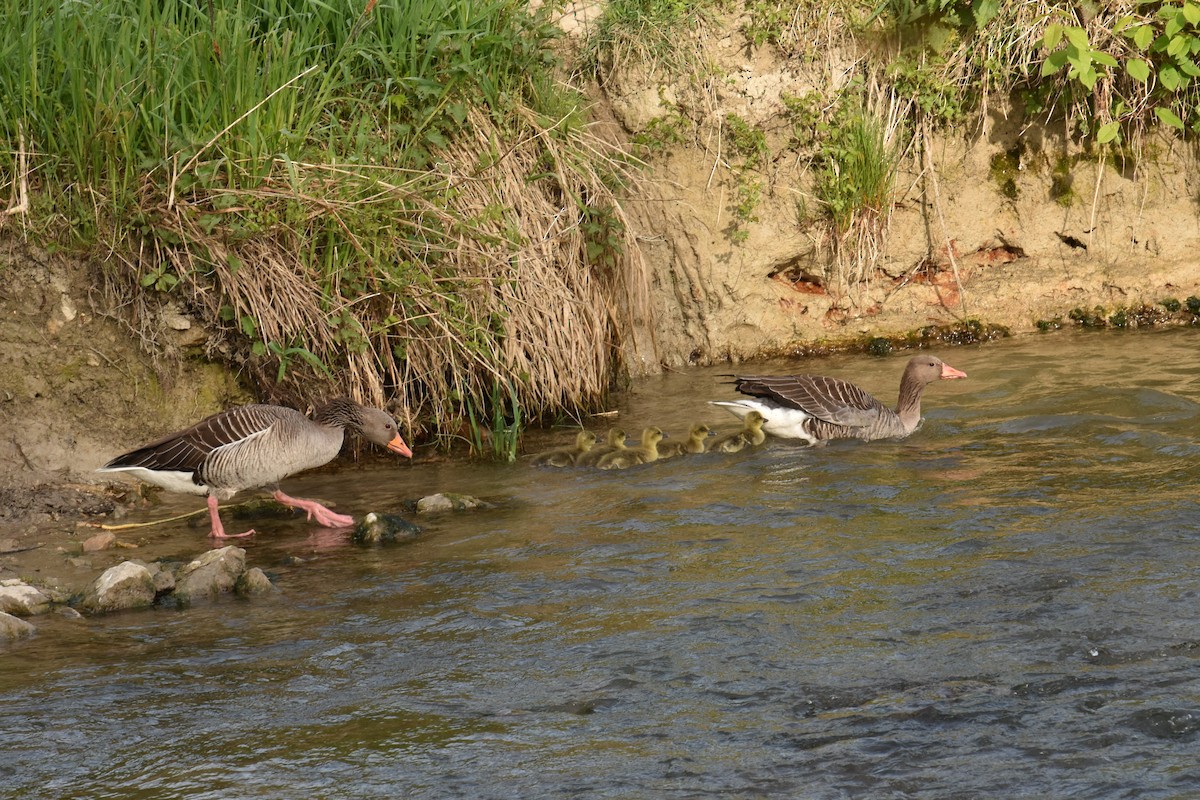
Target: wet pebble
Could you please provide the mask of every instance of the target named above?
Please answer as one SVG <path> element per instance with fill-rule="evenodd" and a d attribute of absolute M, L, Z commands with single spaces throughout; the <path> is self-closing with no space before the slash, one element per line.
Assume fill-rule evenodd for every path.
<path fill-rule="evenodd" d="M 149 606 L 153 604 L 156 594 L 153 576 L 146 566 L 131 561 L 127 561 L 108 569 L 90 583 L 83 593 L 79 606 L 89 612 L 107 612 Z"/>
<path fill-rule="evenodd" d="M 32 636 L 36 630 L 34 626 L 26 621 L 8 613 L 0 612 L 0 642 L 15 640 L 21 638 Z"/>
<path fill-rule="evenodd" d="M 276 591 L 276 587 L 260 568 L 255 567 L 245 571 L 237 580 L 235 584 L 235 592 L 242 596 L 253 596 Z"/>
<path fill-rule="evenodd" d="M 30 616 L 42 613 L 48 610 L 51 600 L 48 596 L 38 589 L 25 583 L 18 579 L 0 580 L 0 612 L 21 616 Z"/>
<path fill-rule="evenodd" d="M 220 594 L 232 592 L 239 577 L 246 571 L 245 550 L 233 545 L 208 551 L 182 568 L 176 577 L 176 585 L 173 595 L 180 602 L 185 604 L 213 597 Z"/>
<path fill-rule="evenodd" d="M 416 504 L 417 513 L 431 513 L 447 511 L 459 511 L 480 508 L 490 508 L 491 504 L 469 495 L 453 493 L 440 493 L 421 498 Z"/>
<path fill-rule="evenodd" d="M 83 542 L 82 547 L 82 552 L 87 553 L 96 552 L 106 550 L 112 547 L 116 542 L 116 534 L 106 531 L 92 536 Z"/>
<path fill-rule="evenodd" d="M 408 542 L 414 540 L 421 532 L 420 528 L 396 514 L 371 512 L 355 527 L 351 539 L 357 544 L 387 544 Z"/>

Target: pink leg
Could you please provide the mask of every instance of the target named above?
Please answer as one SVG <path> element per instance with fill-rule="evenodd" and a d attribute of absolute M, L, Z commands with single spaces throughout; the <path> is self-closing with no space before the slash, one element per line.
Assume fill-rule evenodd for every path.
<path fill-rule="evenodd" d="M 308 519 L 317 521 L 319 525 L 329 528 L 341 528 L 353 526 L 354 521 L 353 517 L 336 513 L 315 501 L 290 497 L 277 489 L 273 496 L 276 501 L 286 506 L 305 510 Z"/>
<path fill-rule="evenodd" d="M 207 502 L 212 526 L 212 530 L 209 536 L 216 539 L 235 538 L 242 538 L 252 535 L 256 532 L 252 529 L 244 533 L 233 535 L 226 534 L 220 519 L 218 511 L 218 502 L 214 495 L 208 495 Z"/>

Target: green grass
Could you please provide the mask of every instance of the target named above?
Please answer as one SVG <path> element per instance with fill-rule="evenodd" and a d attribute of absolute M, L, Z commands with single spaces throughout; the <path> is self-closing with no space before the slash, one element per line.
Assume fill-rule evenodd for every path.
<path fill-rule="evenodd" d="M 496 382 L 519 388 L 518 406 L 536 414 L 596 404 L 607 389 L 621 352 L 611 311 L 637 292 L 625 249 L 629 239 L 614 197 L 626 173 L 618 152 L 586 133 L 580 93 L 561 83 L 548 10 L 532 13 L 523 0 L 110 0 L 94 3 L 34 0 L 0 6 L 0 193 L 13 195 L 24 180 L 33 198 L 22 223 L 52 240 L 106 255 L 105 279 L 120 298 L 173 295 L 225 333 L 265 393 L 304 402 L 308 395 L 344 391 L 377 404 L 397 398 L 412 425 L 451 426 L 471 409 L 491 415 Z M 567 308 L 567 332 L 536 330 L 558 320 L 544 308 Z M 604 252 L 602 280 L 587 279 L 596 246 Z M 612 217 L 596 243 L 592 220 Z"/>

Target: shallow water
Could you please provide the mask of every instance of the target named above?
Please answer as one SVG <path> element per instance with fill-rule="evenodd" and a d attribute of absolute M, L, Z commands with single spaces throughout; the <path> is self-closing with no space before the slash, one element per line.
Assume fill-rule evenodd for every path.
<path fill-rule="evenodd" d="M 971 378 L 929 387 L 923 428 L 907 440 L 810 449 L 775 440 L 749 453 L 689 457 L 622 472 L 536 470 L 525 465 L 392 465 L 296 478 L 288 491 L 337 498 L 342 510 L 393 509 L 400 500 L 447 489 L 492 498 L 498 509 L 436 518 L 416 544 L 364 550 L 292 520 L 257 521 L 260 535 L 245 543 L 250 563 L 268 569 L 282 590 L 278 598 L 71 620 L 39 617 L 39 636 L 0 650 L 0 797 L 377 798 L 690 797 L 1186 797 L 1200 785 L 1195 749 L 1200 723 L 1200 500 L 1200 383 L 1196 372 L 1200 330 L 1135 334 L 1049 335 L 937 352 Z M 703 401 L 733 396 L 717 375 L 728 367 L 643 380 L 620 404 L 622 426 L 656 423 L 679 437 L 694 419 L 735 428 L 735 418 Z M 816 371 L 854 379 L 891 403 L 906 355 L 753 365 L 752 372 Z M 195 554 L 202 532 L 182 526 L 170 532 L 182 556 Z"/>

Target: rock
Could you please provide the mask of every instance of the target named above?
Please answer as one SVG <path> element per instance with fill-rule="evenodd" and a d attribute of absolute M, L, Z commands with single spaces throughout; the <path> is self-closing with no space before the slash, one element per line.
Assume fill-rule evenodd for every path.
<path fill-rule="evenodd" d="M 40 590 L 19 580 L 6 580 L 0 583 L 0 612 L 20 616 L 30 616 L 46 612 L 49 608 L 51 600 Z"/>
<path fill-rule="evenodd" d="M 75 609 L 68 606 L 63 606 L 56 610 L 59 615 L 66 619 L 75 620 L 79 620 L 83 619 L 83 615 Z"/>
<path fill-rule="evenodd" d="M 36 630 L 33 625 L 15 616 L 6 613 L 0 612 L 0 642 L 10 641 L 25 637 L 32 636 Z"/>
<path fill-rule="evenodd" d="M 351 539 L 357 544 L 386 544 L 411 541 L 421 534 L 421 528 L 405 520 L 401 516 L 394 514 L 370 512 L 354 529 Z"/>
<path fill-rule="evenodd" d="M 210 598 L 216 595 L 233 591 L 238 579 L 245 571 L 245 549 L 230 545 L 225 547 L 208 551 L 182 568 L 176 577 L 174 595 L 182 604 Z"/>
<path fill-rule="evenodd" d="M 84 553 L 95 552 L 105 550 L 113 546 L 116 541 L 116 535 L 111 532 L 103 532 L 94 535 L 85 540 L 82 545 L 82 549 Z"/>
<path fill-rule="evenodd" d="M 420 513 L 431 513 L 451 510 L 458 511 L 480 508 L 490 508 L 491 504 L 468 495 L 452 493 L 440 493 L 422 498 L 416 502 L 416 510 Z"/>
<path fill-rule="evenodd" d="M 243 596 L 252 596 L 271 592 L 276 590 L 275 586 L 260 568 L 255 567 L 245 571 L 237 580 L 235 586 L 236 593 Z"/>
<path fill-rule="evenodd" d="M 79 605 L 85 610 L 93 613 L 114 611 L 148 606 L 152 605 L 156 596 L 153 577 L 146 566 L 131 561 L 127 561 L 108 569 L 97 578 L 85 589 Z"/>
<path fill-rule="evenodd" d="M 137 559 L 132 559 L 131 563 L 142 565 L 150 572 L 157 596 L 171 591 L 175 588 L 176 582 L 174 573 L 172 569 L 159 562 L 147 562 Z"/>

